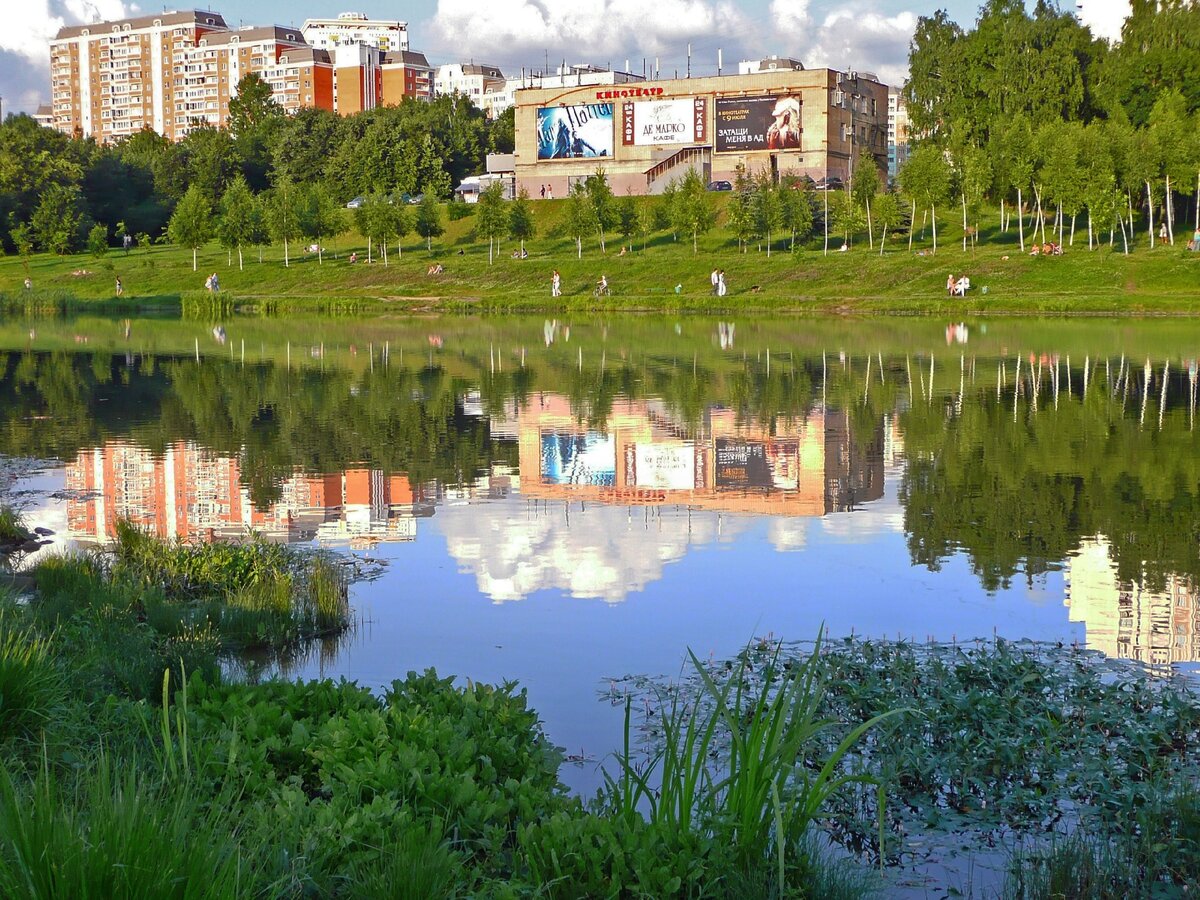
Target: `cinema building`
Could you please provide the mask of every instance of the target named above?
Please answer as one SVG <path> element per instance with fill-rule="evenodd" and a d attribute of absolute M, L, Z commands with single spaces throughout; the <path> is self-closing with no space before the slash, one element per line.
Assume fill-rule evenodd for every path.
<path fill-rule="evenodd" d="M 556 197 L 565 197 L 574 183 L 603 168 L 615 193 L 657 194 L 689 170 L 696 170 L 706 182 L 734 181 L 739 165 L 754 173 L 765 169 L 776 176 L 792 173 L 817 179 L 848 178 L 853 157 L 862 149 L 873 153 L 883 175 L 887 167 L 888 88 L 868 73 L 844 73 L 828 69 L 786 70 L 737 75 L 647 81 L 627 84 L 517 90 L 515 181 L 533 197 L 539 197 L 544 186 Z"/>

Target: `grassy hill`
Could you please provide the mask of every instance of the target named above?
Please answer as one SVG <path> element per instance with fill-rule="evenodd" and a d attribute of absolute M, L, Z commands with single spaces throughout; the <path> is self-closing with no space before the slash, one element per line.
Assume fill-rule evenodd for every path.
<path fill-rule="evenodd" d="M 687 237 L 659 230 L 620 255 L 621 235 L 607 235 L 608 252 L 602 255 L 598 237 L 586 241 L 581 259 L 563 226 L 565 200 L 533 202 L 539 235 L 527 243 L 528 259 L 512 259 L 513 242 L 503 244 L 494 263 L 489 266 L 487 244 L 476 239 L 474 215 L 445 223 L 447 232 L 428 249 L 415 234 L 404 239 L 402 257 L 393 245 L 388 266 L 366 263 L 366 240 L 352 232 L 326 242 L 323 264 L 293 243 L 291 264 L 285 268 L 281 246 L 245 250 L 245 270 L 238 271 L 237 257 L 212 243 L 200 251 L 198 271 L 192 271 L 191 251 L 171 247 L 109 252 L 106 256 L 37 254 L 27 263 L 13 255 L 0 260 L 0 292 L 10 307 L 26 305 L 25 276 L 32 278 L 34 304 L 112 300 L 116 276 L 123 280 L 126 304 L 174 307 L 185 292 L 202 292 L 206 275 L 217 271 L 223 291 L 240 303 L 271 302 L 278 309 L 334 304 L 522 310 L 603 308 L 719 310 L 773 309 L 795 311 L 973 313 L 985 312 L 1200 313 L 1200 253 L 1188 253 L 1182 245 L 1149 250 L 1143 233 L 1130 256 L 1121 253 L 1121 242 L 1089 252 L 1083 226 L 1063 257 L 1032 258 L 1019 252 L 1015 227 L 1001 235 L 993 210 L 979 218 L 980 243 L 963 251 L 961 220 L 939 221 L 939 248 L 933 253 L 930 229 L 916 225 L 911 252 L 907 233 L 890 236 L 883 256 L 861 234 L 847 252 L 836 252 L 842 238 L 831 236 L 828 256 L 820 235 L 790 251 L 787 237 L 773 242 L 769 257 L 765 245 L 751 245 L 741 253 L 724 220 L 730 195 L 713 195 L 718 225 L 699 239 L 696 253 Z M 970 276 L 974 290 L 966 299 L 946 297 L 944 285 L 950 273 Z M 709 272 L 723 267 L 730 292 L 720 302 L 710 294 Z M 600 274 L 608 277 L 614 295 L 597 301 L 591 293 Z M 555 268 L 562 274 L 563 297 L 552 302 L 548 284 Z M 426 274 L 435 262 L 445 267 L 442 276 Z M 360 261 L 349 264 L 350 252 L 357 251 Z"/>

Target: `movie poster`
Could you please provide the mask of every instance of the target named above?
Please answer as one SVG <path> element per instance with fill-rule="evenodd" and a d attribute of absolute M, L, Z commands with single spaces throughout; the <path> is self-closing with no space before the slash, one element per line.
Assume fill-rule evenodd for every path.
<path fill-rule="evenodd" d="M 707 128 L 707 98 L 685 98 L 634 102 L 627 102 L 622 105 L 621 128 L 623 145 L 649 146 L 684 145 L 706 141 Z"/>
<path fill-rule="evenodd" d="M 715 484 L 717 488 L 729 490 L 793 491 L 799 488 L 799 447 L 797 442 L 772 440 L 764 442 L 718 439 L 716 443 L 716 459 Z"/>
<path fill-rule="evenodd" d="M 717 98 L 715 109 L 715 152 L 742 152 L 768 150 L 800 150 L 802 143 L 802 130 L 801 121 L 802 101 L 798 95 L 731 98 Z"/>
<path fill-rule="evenodd" d="M 547 432 L 541 435 L 541 474 L 543 483 L 559 485 L 578 485 L 611 486 L 615 484 L 616 466 L 616 449 L 615 440 L 612 436 L 591 432 L 584 434 L 564 434 Z"/>
<path fill-rule="evenodd" d="M 614 140 L 613 104 L 605 103 L 538 108 L 537 112 L 538 128 L 537 159 L 542 160 L 603 158 L 612 156 Z"/>

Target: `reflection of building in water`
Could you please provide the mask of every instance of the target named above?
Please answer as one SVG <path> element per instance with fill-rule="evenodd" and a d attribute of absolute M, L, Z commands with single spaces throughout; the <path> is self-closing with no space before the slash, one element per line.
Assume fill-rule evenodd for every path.
<path fill-rule="evenodd" d="M 684 504 L 699 508 L 770 515 L 819 516 L 882 497 L 884 474 L 884 431 L 881 423 L 866 439 L 853 435 L 847 414 L 818 408 L 793 421 L 778 417 L 765 424 L 745 422 L 734 409 L 710 408 L 693 434 L 675 422 L 662 404 L 651 401 L 616 401 L 602 430 L 581 425 L 567 398 L 554 394 L 537 394 L 517 414 L 522 494 L 541 499 L 579 499 L 624 504 Z"/>
<path fill-rule="evenodd" d="M 81 451 L 66 472 L 68 530 L 73 537 L 103 541 L 114 539 L 116 523 L 123 519 L 164 539 L 209 540 L 239 536 L 253 531 L 278 541 L 302 541 L 317 538 L 324 543 L 368 544 L 378 540 L 412 540 L 416 534 L 415 516 L 431 514 L 422 490 L 414 487 L 405 474 L 387 476 L 377 470 L 354 468 L 341 473 L 310 475 L 297 473 L 281 482 L 279 499 L 263 509 L 257 509 L 241 479 L 240 461 L 184 442 L 171 444 L 161 455 L 140 447 L 114 442 L 93 450 Z"/>
<path fill-rule="evenodd" d="M 1101 538 L 1084 542 L 1079 551 L 1068 563 L 1066 604 L 1069 608 L 1070 621 L 1085 623 L 1087 646 L 1113 657 L 1133 659 L 1154 665 L 1200 661 L 1200 592 L 1180 576 L 1169 576 L 1163 591 L 1150 591 L 1142 583 L 1120 583 L 1111 560 L 1107 541 Z"/>

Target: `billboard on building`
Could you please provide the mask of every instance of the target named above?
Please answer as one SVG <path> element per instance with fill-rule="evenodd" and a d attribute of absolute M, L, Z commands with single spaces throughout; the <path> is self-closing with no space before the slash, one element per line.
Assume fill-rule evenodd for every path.
<path fill-rule="evenodd" d="M 579 159 L 611 157 L 613 153 L 614 136 L 613 105 L 608 103 L 537 108 L 538 129 L 537 160 Z"/>
<path fill-rule="evenodd" d="M 548 432 L 542 432 L 541 437 L 541 477 L 543 483 L 558 485 L 578 485 L 611 486 L 615 484 L 616 466 L 616 449 L 615 440 L 612 436 L 593 432 L 583 434 Z"/>
<path fill-rule="evenodd" d="M 799 95 L 717 98 L 715 106 L 715 152 L 740 152 L 766 150 L 797 150 L 801 148 L 801 120 L 802 100 Z"/>
<path fill-rule="evenodd" d="M 707 99 L 702 97 L 630 102 L 622 103 L 621 129 L 623 146 L 648 146 L 681 145 L 703 142 L 707 139 Z"/>
<path fill-rule="evenodd" d="M 664 490 L 692 490 L 703 481 L 703 464 L 698 462 L 696 448 L 692 442 L 677 444 L 666 444 L 642 443 L 626 448 L 625 479 L 627 484 L 641 488 Z"/>
<path fill-rule="evenodd" d="M 799 447 L 796 441 L 749 441 L 729 439 L 717 439 L 716 444 L 715 484 L 718 489 L 735 490 L 797 490 L 799 486 Z"/>

